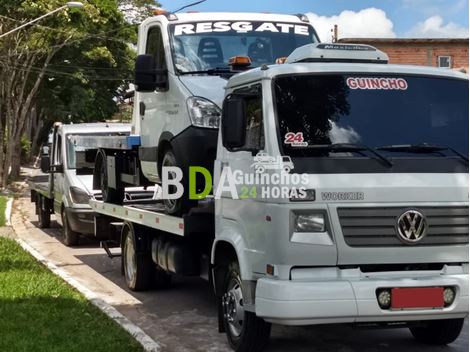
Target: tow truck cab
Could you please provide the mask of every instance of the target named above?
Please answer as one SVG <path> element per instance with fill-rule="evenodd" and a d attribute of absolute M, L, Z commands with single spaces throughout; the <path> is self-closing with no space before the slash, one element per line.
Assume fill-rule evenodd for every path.
<path fill-rule="evenodd" d="M 136 92 L 131 134 L 137 137 L 131 153 L 117 156 L 126 167 L 121 170 L 114 169 L 116 184 L 107 185 L 112 189 L 102 194 L 118 195 L 104 200 L 112 202 L 120 202 L 124 186 L 161 183 L 161 166 L 177 166 L 182 168 L 186 182 L 189 165 L 198 165 L 212 171 L 216 153 L 218 130 L 225 85 L 230 77 L 239 72 L 229 64 L 231 57 L 249 56 L 245 69 L 274 64 L 278 58 L 285 57 L 300 46 L 318 42 L 318 36 L 306 16 L 251 13 L 192 13 L 180 14 L 164 13 L 150 18 L 143 22 L 139 28 L 138 55 L 136 62 Z M 181 215 L 188 211 L 192 204 L 184 198 L 173 202 L 165 201 L 166 211 L 170 214 Z M 98 163 L 106 163 L 105 153 Z M 95 188 L 100 184 L 97 179 Z"/>
<path fill-rule="evenodd" d="M 220 300 L 220 329 L 226 331 L 231 344 L 236 350 L 251 338 L 246 323 L 263 336 L 269 334 L 266 322 L 290 325 L 304 325 L 329 323 L 422 324 L 410 330 L 419 340 L 434 343 L 448 343 L 457 338 L 468 311 L 468 77 L 461 73 L 424 67 L 389 65 L 385 54 L 370 46 L 333 44 L 313 44 L 298 49 L 281 65 L 266 66 L 235 75 L 228 81 L 214 172 L 214 187 L 222 187 L 215 201 L 216 236 L 212 254 L 216 292 Z M 261 184 L 257 183 L 253 160 L 257 153 L 275 158 L 289 156 L 295 166 L 286 179 L 283 170 L 265 169 Z M 302 196 L 291 190 L 303 188 Z M 255 176 L 237 178 L 238 174 Z"/>

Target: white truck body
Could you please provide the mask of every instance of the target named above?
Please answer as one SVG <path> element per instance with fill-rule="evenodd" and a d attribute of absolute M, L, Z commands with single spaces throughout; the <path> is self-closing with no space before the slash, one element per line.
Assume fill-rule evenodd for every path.
<path fill-rule="evenodd" d="M 219 331 L 226 332 L 229 344 L 237 352 L 262 351 L 269 336 L 270 323 L 297 325 L 344 323 L 407 326 L 418 340 L 436 344 L 447 344 L 458 337 L 468 309 L 468 76 L 459 73 L 423 67 L 387 65 L 387 55 L 370 46 L 331 44 L 310 44 L 297 49 L 280 65 L 265 65 L 233 75 L 226 82 L 222 78 L 189 73 L 176 76 L 169 65 L 169 90 L 162 94 L 154 91 L 137 93 L 133 132 L 140 136 L 139 155 L 157 155 L 155 137 L 168 130 L 177 135 L 191 126 L 189 111 L 182 102 L 191 97 L 217 91 L 225 84 L 225 97 L 211 98 L 223 111 L 218 136 L 214 170 L 214 194 L 180 217 L 166 215 L 160 201 L 153 199 L 139 203 L 115 204 L 90 201 L 96 212 L 96 231 L 114 231 L 109 224 L 121 223 L 120 243 L 126 284 L 133 290 L 147 289 L 154 278 L 159 286 L 168 286 L 172 274 L 212 278 L 219 306 Z M 145 21 L 140 31 L 139 54 L 145 51 L 147 34 L 152 26 L 159 26 L 166 37 L 170 21 L 180 21 L 179 33 L 229 31 L 226 21 L 243 19 L 255 21 L 295 23 L 295 17 L 277 17 L 267 14 L 246 15 L 169 14 Z M 265 176 L 288 191 L 271 192 L 260 183 L 247 184 L 248 177 L 228 188 L 224 184 L 235 174 L 246 176 L 255 173 L 256 163 L 288 163 L 294 170 L 277 167 L 265 168 L 258 176 Z M 203 148 L 194 140 L 190 143 L 172 136 L 172 147 L 188 154 Z M 103 164 L 108 173 L 126 157 L 112 151 L 103 151 Z M 155 181 L 160 171 L 140 157 L 143 175 Z M 293 192 L 301 180 L 302 192 Z M 202 114 L 201 119 L 213 117 L 212 113 Z M 188 25 L 197 18 L 202 24 Z"/>
<path fill-rule="evenodd" d="M 55 126 L 50 137 L 51 146 L 45 146 L 48 153 L 43 153 L 43 157 L 47 157 L 46 171 L 49 173 L 47 182 L 31 182 L 30 185 L 32 194 L 31 199 L 37 203 L 37 214 L 48 219 L 55 213 L 57 222 L 64 227 L 64 217 L 67 217 L 68 225 L 73 232 L 89 235 L 94 235 L 94 214 L 88 202 L 98 192 L 93 190 L 93 173 L 94 163 L 85 161 L 85 150 L 98 149 L 97 141 L 104 136 L 113 136 L 117 137 L 129 135 L 131 129 L 130 124 L 112 123 L 89 123 L 85 124 L 72 124 L 68 125 L 60 124 Z M 84 145 L 75 139 L 86 136 L 93 145 Z M 49 220 L 40 226 L 48 224 Z"/>

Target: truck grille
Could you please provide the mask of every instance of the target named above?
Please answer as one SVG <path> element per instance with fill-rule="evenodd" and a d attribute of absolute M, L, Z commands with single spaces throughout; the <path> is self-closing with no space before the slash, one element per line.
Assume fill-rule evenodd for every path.
<path fill-rule="evenodd" d="M 398 217 L 410 208 L 384 207 L 382 208 L 338 208 L 338 214 L 343 234 L 346 244 L 352 247 L 378 247 L 409 246 L 401 241 L 398 237 L 396 226 Z M 426 218 L 428 225 L 427 236 L 415 245 L 419 246 L 430 246 L 445 245 L 468 244 L 469 238 L 469 211 L 468 207 L 425 207 L 421 208 L 417 208 Z"/>

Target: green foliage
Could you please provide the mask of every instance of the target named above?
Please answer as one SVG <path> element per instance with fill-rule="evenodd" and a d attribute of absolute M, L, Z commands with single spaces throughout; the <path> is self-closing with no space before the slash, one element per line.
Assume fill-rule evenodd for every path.
<path fill-rule="evenodd" d="M 30 157 L 31 149 L 31 142 L 27 136 L 23 135 L 21 138 L 21 154 L 22 160 L 26 160 Z"/>
<path fill-rule="evenodd" d="M 0 351 L 68 351 L 72 352 L 91 351 L 130 352 L 143 350 L 134 339 L 100 311 L 92 305 L 80 294 L 21 249 L 14 241 L 0 237 L 0 290 L 0 329 L 1 333 L 0 346 Z"/>
<path fill-rule="evenodd" d="M 5 226 L 6 222 L 6 208 L 8 200 L 8 198 L 4 196 L 0 196 L 0 227 Z"/>

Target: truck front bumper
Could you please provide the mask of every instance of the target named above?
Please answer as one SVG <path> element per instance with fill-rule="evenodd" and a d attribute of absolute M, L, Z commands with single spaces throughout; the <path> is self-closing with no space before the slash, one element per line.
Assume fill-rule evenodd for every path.
<path fill-rule="evenodd" d="M 258 280 L 256 290 L 256 314 L 267 321 L 284 325 L 307 325 L 337 323 L 383 322 L 397 322 L 459 318 L 467 317 L 468 311 L 469 291 L 468 264 L 461 266 L 445 266 L 441 272 L 397 272 L 363 273 L 356 269 L 345 270 L 335 269 L 303 269 L 311 272 L 306 275 L 306 271 L 296 280 L 280 280 L 265 278 Z M 411 287 L 442 287 L 451 286 L 456 289 L 456 296 L 454 301 L 449 307 L 437 309 L 389 310 L 381 309 L 377 301 L 376 290 L 380 288 Z"/>
<path fill-rule="evenodd" d="M 94 212 L 92 209 L 82 208 L 65 208 L 66 214 L 70 226 L 72 230 L 81 234 L 88 235 L 94 235 Z"/>

